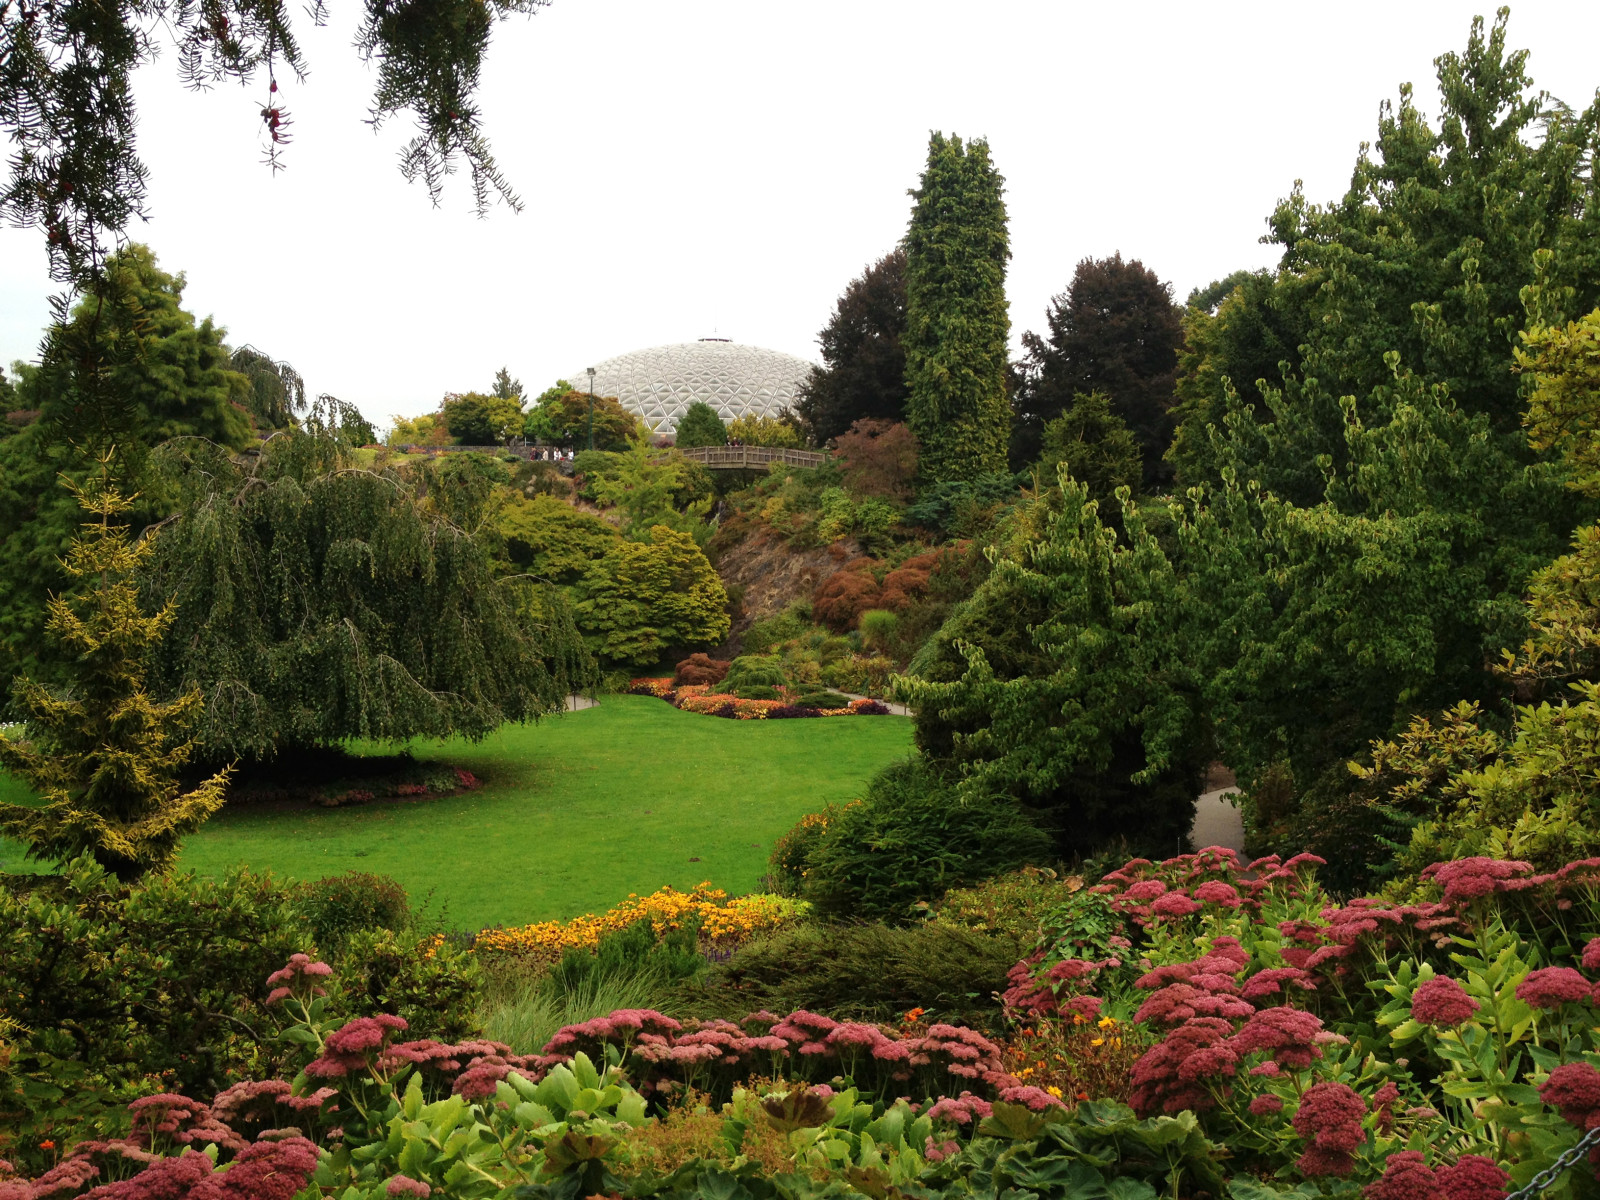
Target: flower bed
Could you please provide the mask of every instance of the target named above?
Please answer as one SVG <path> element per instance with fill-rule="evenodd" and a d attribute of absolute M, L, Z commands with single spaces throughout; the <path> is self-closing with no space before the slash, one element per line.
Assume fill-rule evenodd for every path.
<path fill-rule="evenodd" d="M 846 716 L 888 715 L 889 709 L 879 701 L 867 698 L 853 700 L 844 708 L 821 709 L 793 704 L 788 700 L 751 700 L 716 691 L 709 685 L 687 685 L 674 687 L 671 679 L 639 678 L 631 681 L 628 694 L 653 696 L 662 699 L 687 712 L 733 719 L 750 720 Z"/>
<path fill-rule="evenodd" d="M 626 928 L 647 919 L 658 937 L 672 930 L 694 927 L 704 949 L 728 951 L 756 933 L 773 930 L 804 915 L 809 907 L 805 902 L 774 895 L 756 894 L 731 898 L 704 882 L 687 894 L 668 887 L 646 896 L 630 895 L 627 900 L 605 913 L 584 915 L 567 922 L 542 922 L 519 927 L 488 929 L 478 934 L 473 947 L 477 952 L 511 954 L 537 961 L 556 961 L 569 949 L 594 950 L 603 936 Z"/>

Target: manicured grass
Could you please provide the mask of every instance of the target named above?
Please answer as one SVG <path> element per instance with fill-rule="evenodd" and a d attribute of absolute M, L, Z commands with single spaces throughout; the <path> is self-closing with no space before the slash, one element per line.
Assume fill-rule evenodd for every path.
<path fill-rule="evenodd" d="M 486 781 L 480 790 L 442 799 L 336 809 L 226 810 L 186 842 L 179 865 L 212 875 L 239 863 L 294 879 L 312 879 L 355 869 L 391 875 L 405 886 L 416 905 L 431 893 L 431 912 L 444 905 L 447 926 L 465 929 L 567 917 L 608 908 L 631 892 L 647 893 L 667 884 L 684 889 L 705 880 L 734 894 L 756 888 L 773 843 L 805 813 L 854 796 L 868 776 L 911 750 L 911 722 L 895 716 L 740 722 L 686 714 L 654 698 L 616 696 L 593 708 L 528 726 L 509 726 L 482 742 L 419 742 L 411 747 L 417 756 L 465 767 Z M 0 845 L 0 858 L 16 870 L 16 847 Z M 0 798 L 20 790 L 0 775 Z"/>

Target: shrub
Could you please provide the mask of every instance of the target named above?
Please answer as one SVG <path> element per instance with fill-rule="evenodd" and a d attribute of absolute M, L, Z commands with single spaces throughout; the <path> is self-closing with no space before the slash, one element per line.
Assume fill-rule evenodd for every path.
<path fill-rule="evenodd" d="M 730 665 L 727 661 L 714 659 L 702 652 L 698 652 L 682 660 L 677 664 L 673 681 L 675 686 L 696 685 L 714 685 L 720 683 L 728 673 Z"/>
<path fill-rule="evenodd" d="M 881 771 L 869 784 L 862 801 L 837 810 L 806 857 L 801 894 L 827 916 L 905 920 L 914 902 L 935 899 L 949 888 L 983 880 L 1049 856 L 1051 843 L 1010 799 L 974 797 L 965 801 L 921 759 L 912 759 Z"/>
<path fill-rule="evenodd" d="M 765 685 L 750 685 L 734 689 L 734 694 L 739 698 L 745 700 L 781 700 L 780 692 L 774 687 Z"/>
<path fill-rule="evenodd" d="M 776 615 L 754 622 L 743 638 L 743 647 L 747 654 L 765 654 L 786 642 L 802 637 L 811 629 L 812 609 L 809 601 L 801 601 L 791 605 Z"/>
<path fill-rule="evenodd" d="M 946 1020 L 985 1023 L 996 1016 L 995 993 L 1004 987 L 1007 972 L 1028 944 L 1013 937 L 931 924 L 894 928 L 879 924 L 837 925 L 802 923 L 760 938 L 739 949 L 725 964 L 715 964 L 701 983 L 680 989 L 674 996 L 689 1011 L 714 1011 L 736 1019 L 755 1006 L 779 1012 L 800 1008 L 841 1018 L 896 1019 L 911 1008 L 923 1008 Z"/>
<path fill-rule="evenodd" d="M 824 690 L 802 692 L 794 698 L 795 705 L 816 709 L 842 709 L 850 704 L 849 698 L 837 692 Z"/>
<path fill-rule="evenodd" d="M 861 613 L 858 623 L 864 643 L 871 649 L 879 649 L 885 646 L 892 638 L 898 627 L 899 619 L 895 612 L 885 609 L 870 609 Z"/>
<path fill-rule="evenodd" d="M 834 630 L 842 632 L 854 628 L 863 612 L 882 606 L 882 589 L 872 572 L 874 559 L 860 558 L 849 563 L 819 584 L 812 597 L 812 608 L 816 619 Z"/>
<path fill-rule="evenodd" d="M 309 927 L 319 948 L 329 950 L 341 944 L 354 933 L 378 929 L 399 930 L 409 921 L 409 908 L 406 893 L 399 883 L 388 876 L 353 871 L 302 884 L 293 893 L 293 903 L 297 912 Z"/>
<path fill-rule="evenodd" d="M 743 655 L 733 660 L 722 682 L 725 691 L 742 696 L 745 689 L 758 687 L 773 688 L 782 687 L 786 681 L 781 659 L 771 655 Z"/>
<path fill-rule="evenodd" d="M 904 423 L 865 419 L 854 422 L 848 433 L 839 436 L 835 441 L 836 457 L 840 460 L 847 488 L 854 494 L 903 501 L 910 498 L 916 476 L 918 447 L 916 437 Z"/>

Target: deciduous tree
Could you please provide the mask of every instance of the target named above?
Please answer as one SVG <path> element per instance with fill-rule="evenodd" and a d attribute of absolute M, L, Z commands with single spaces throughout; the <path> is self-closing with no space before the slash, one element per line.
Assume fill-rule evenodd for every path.
<path fill-rule="evenodd" d="M 502 443 L 510 436 L 521 431 L 524 422 L 519 395 L 503 398 L 496 395 L 470 392 L 462 394 L 448 394 L 440 410 L 451 435 L 465 445 L 493 445 Z"/>
<path fill-rule="evenodd" d="M 498 465 L 458 456 L 401 470 L 359 470 L 342 440 L 314 424 L 306 431 L 277 435 L 255 457 L 235 459 L 193 439 L 164 446 L 155 460 L 180 497 L 176 516 L 164 528 L 144 579 L 148 595 L 171 601 L 173 630 L 156 655 L 153 679 L 164 695 L 198 688 L 207 703 L 196 737 L 209 758 L 268 758 L 288 747 L 331 744 L 350 737 L 482 736 L 505 722 L 527 720 L 558 709 L 568 693 L 587 685 L 588 661 L 561 597 L 526 580 L 496 579 L 489 560 L 491 500 Z"/>
<path fill-rule="evenodd" d="M 813 368 L 800 390 L 795 411 L 808 440 L 819 447 L 845 432 L 858 420 L 904 421 L 907 390 L 905 353 L 902 343 L 906 327 L 906 257 L 904 247 L 898 247 L 850 282 L 836 304 L 835 313 L 817 336 L 824 365 Z"/>
<path fill-rule="evenodd" d="M 1047 334 L 1025 333 L 1021 378 L 1014 399 L 1017 420 L 1012 447 L 1019 466 L 1038 456 L 1045 425 L 1063 414 L 1080 394 L 1101 393 L 1110 401 L 1110 410 L 1132 431 L 1142 450 L 1146 481 L 1154 483 L 1163 475 L 1162 457 L 1171 439 L 1170 413 L 1182 339 L 1181 308 L 1172 301 L 1171 286 L 1137 260 L 1124 261 L 1120 252 L 1107 259 L 1080 260 L 1067 291 L 1055 297 L 1047 314 Z"/>

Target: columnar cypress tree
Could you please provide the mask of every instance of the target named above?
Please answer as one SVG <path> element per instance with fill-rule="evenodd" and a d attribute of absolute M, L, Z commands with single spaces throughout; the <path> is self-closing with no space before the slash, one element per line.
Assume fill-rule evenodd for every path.
<path fill-rule="evenodd" d="M 987 142 L 979 139 L 964 146 L 959 138 L 933 133 L 921 186 L 911 193 L 916 201 L 906 239 L 906 419 L 920 441 L 922 473 L 931 481 L 962 479 L 1005 470 L 1009 420 L 1006 377 L 1009 322 L 1004 283 L 1009 250 L 1001 178 L 990 160 Z"/>

